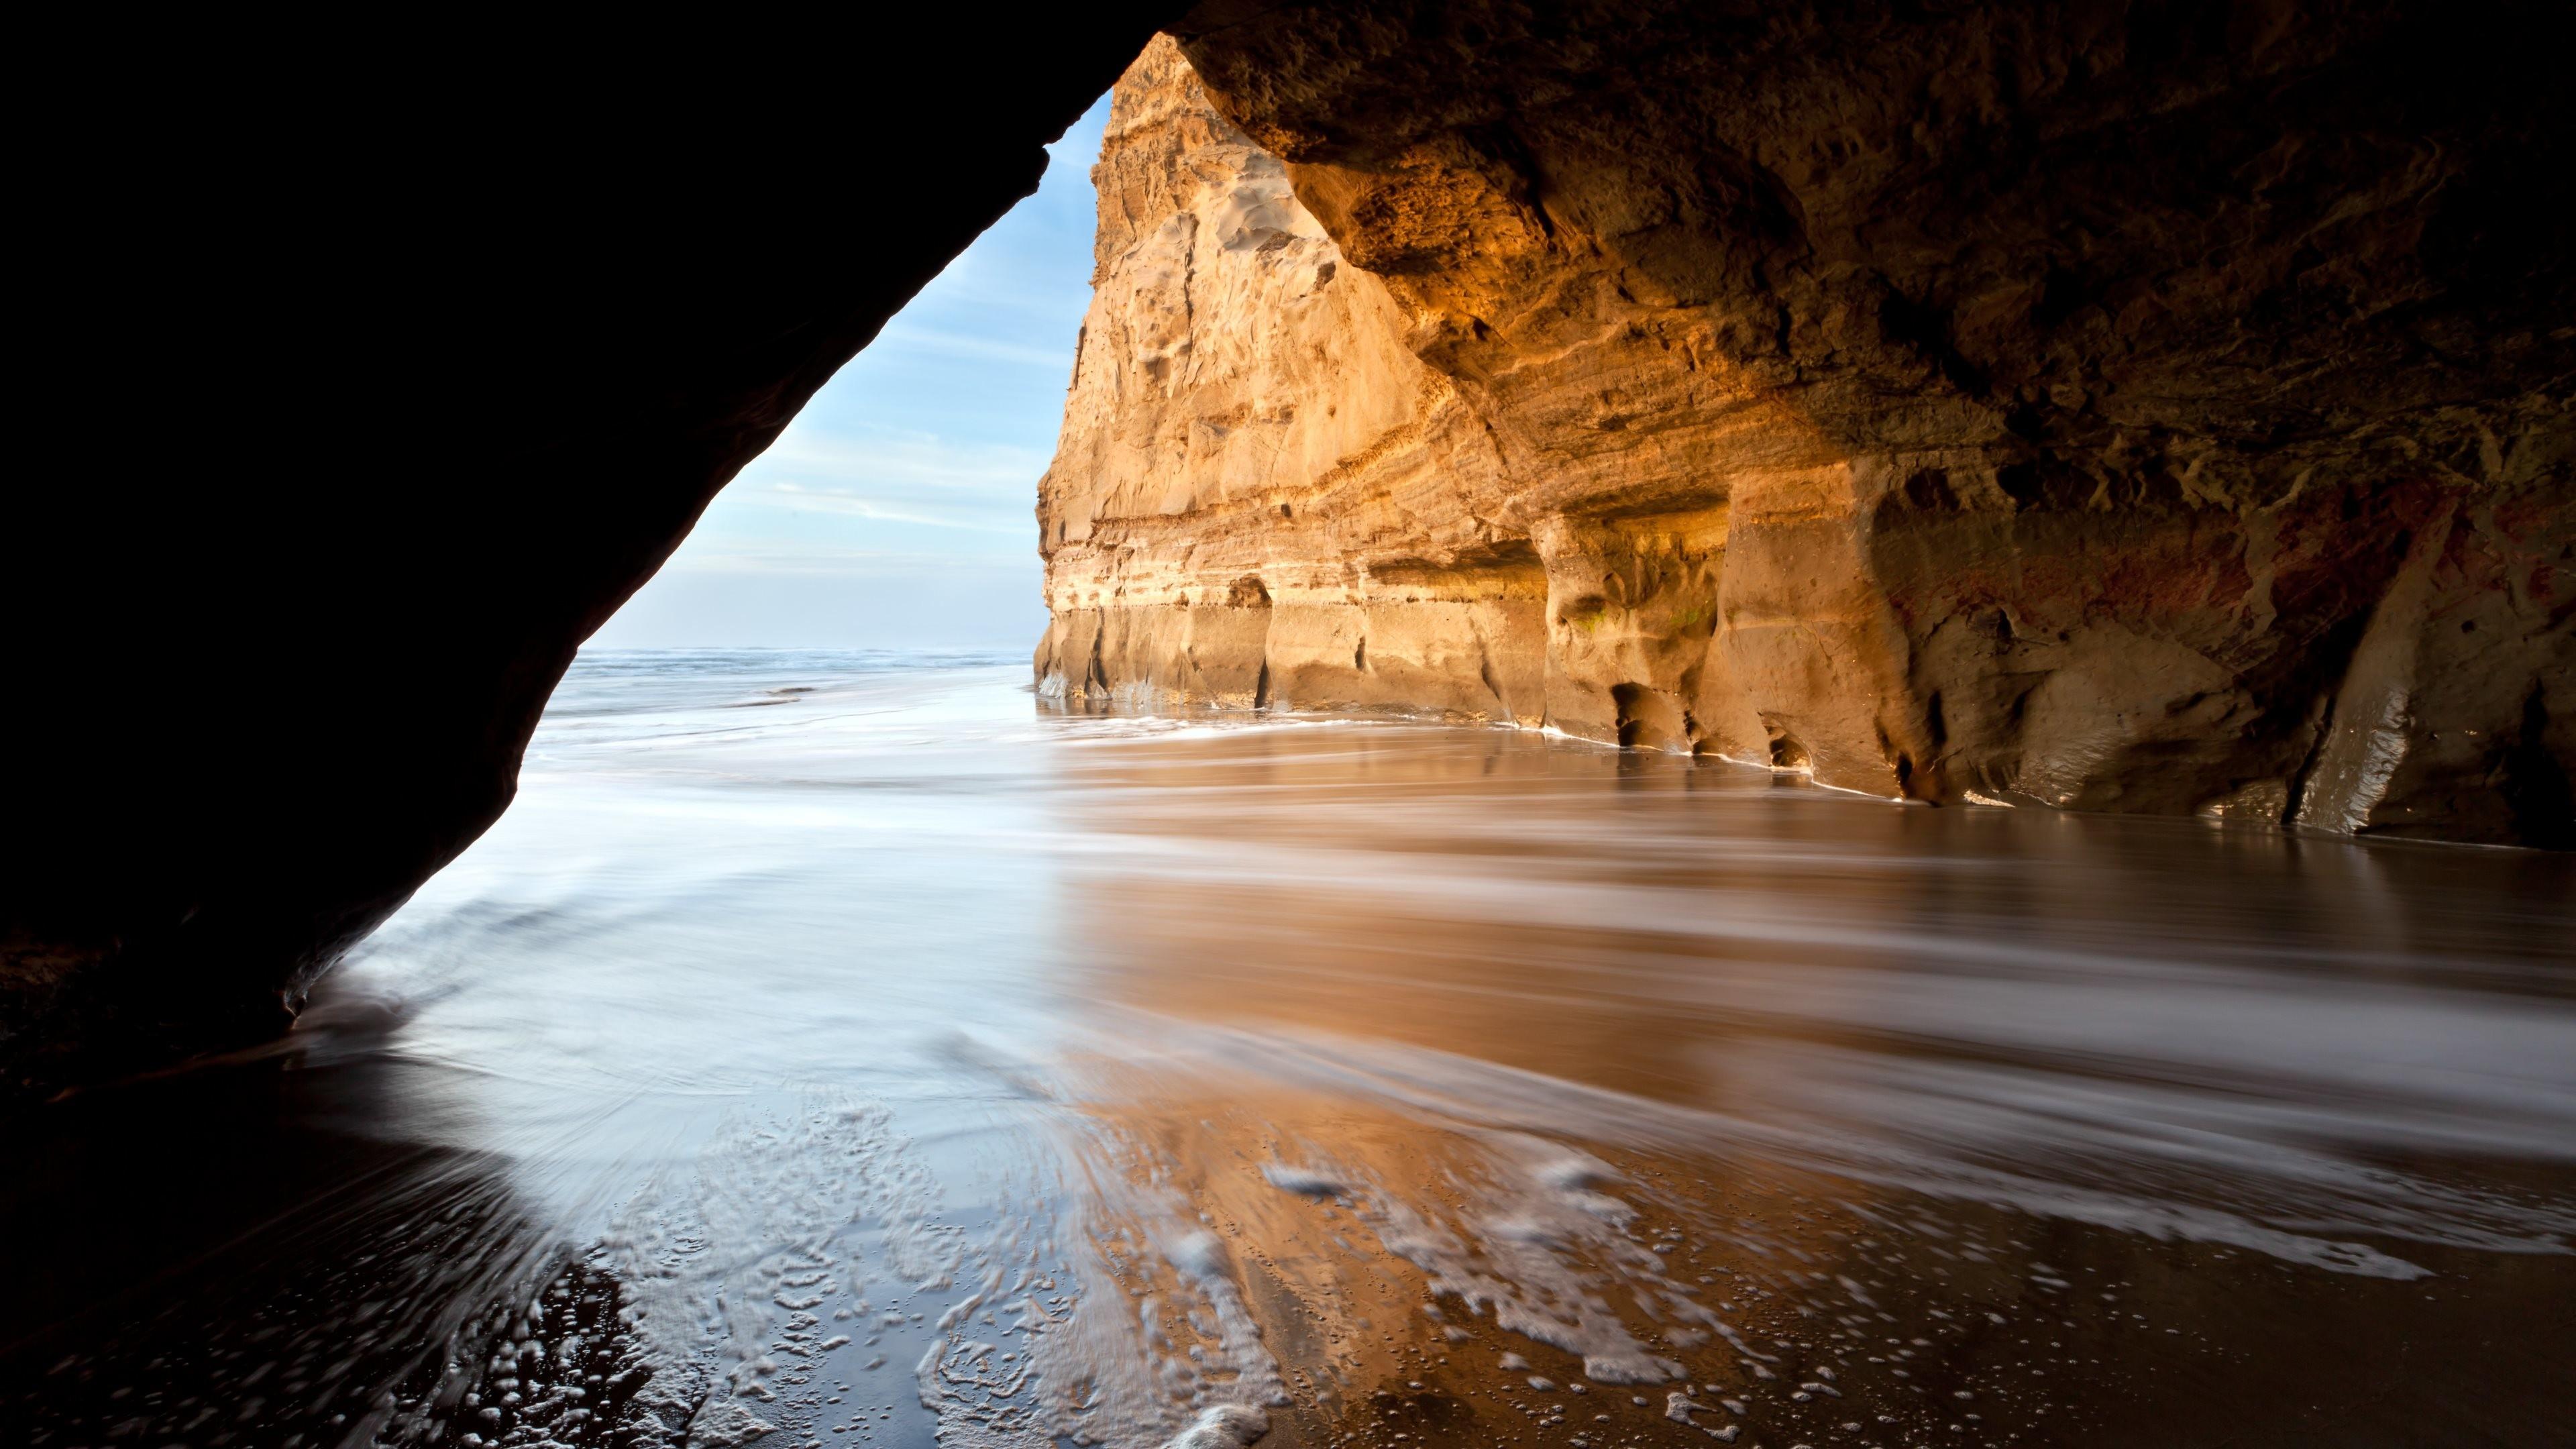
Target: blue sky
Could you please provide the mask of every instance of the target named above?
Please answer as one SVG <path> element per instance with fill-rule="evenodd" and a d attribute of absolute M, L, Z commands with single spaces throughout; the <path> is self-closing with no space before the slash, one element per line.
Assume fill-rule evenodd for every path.
<path fill-rule="evenodd" d="M 1089 288 L 1095 200 L 1089 178 L 1109 109 L 1105 96 L 1053 147 L 1043 185 L 965 251 L 817 394 L 777 443 L 722 492 L 668 564 L 590 641 L 594 647 L 1034 647 L 1045 625 L 1033 511 L 1036 483 L 1051 458 Z"/>

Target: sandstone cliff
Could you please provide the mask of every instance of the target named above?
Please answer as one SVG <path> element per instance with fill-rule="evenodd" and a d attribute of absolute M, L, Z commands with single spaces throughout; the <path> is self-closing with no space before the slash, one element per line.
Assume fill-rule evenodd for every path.
<path fill-rule="evenodd" d="M 2569 844 L 2576 714 L 2576 326 L 2557 215 L 2568 145 L 2542 90 L 2458 70 L 2458 29 L 2390 7 L 2239 8 L 2194 26 L 2156 9 L 1850 8 L 1844 14 L 1625 4 L 1531 12 L 1476 6 L 1205 7 L 1122 79 L 1101 164 L 1097 291 L 1040 516 L 1054 621 L 1036 663 L 1050 692 L 1278 706 L 1408 705 L 1792 767 L 1873 794 L 2252 818 L 2473 840 Z"/>
<path fill-rule="evenodd" d="M 1544 573 L 1525 529 L 1487 516 L 1495 444 L 1452 385 L 1405 345 L 1406 311 L 1379 278 L 1351 267 L 1291 190 L 1284 167 L 1215 113 L 1172 40 L 1158 38 L 1119 82 L 1095 180 L 1101 200 L 1094 301 L 1086 319 L 1058 455 L 1040 487 L 1039 519 L 1053 622 L 1037 661 L 1043 690 L 1058 696 L 1128 696 L 1249 706 L 1400 704 L 1536 722 L 1545 712 Z"/>

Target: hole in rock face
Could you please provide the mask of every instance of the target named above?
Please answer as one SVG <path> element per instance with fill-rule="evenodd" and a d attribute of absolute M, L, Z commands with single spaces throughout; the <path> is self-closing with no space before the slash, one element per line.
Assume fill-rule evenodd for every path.
<path fill-rule="evenodd" d="M 1794 770 L 1812 769 L 1812 758 L 1805 746 L 1793 736 L 1774 726 L 1771 730 L 1769 744 L 1771 764 L 1775 769 Z"/>
<path fill-rule="evenodd" d="M 1904 483 L 1903 492 L 1908 503 L 1918 510 L 1935 511 L 1955 511 L 1960 504 L 1951 487 L 1946 470 L 1935 468 L 1915 471 Z"/>
<path fill-rule="evenodd" d="M 2086 287 L 2077 276 L 2053 265 L 2047 273 L 2041 296 L 2032 313 L 2032 322 L 2042 329 L 2054 328 L 2071 317 L 2090 301 Z"/>
<path fill-rule="evenodd" d="M 1622 747 L 1645 750 L 1677 749 L 1687 745 L 1690 733 L 1686 714 L 1671 697 L 1642 684 L 1623 683 L 1613 687 L 1612 694 L 1616 715 L 1617 741 Z"/>
<path fill-rule="evenodd" d="M 2021 508 L 2035 507 L 2042 499 L 2038 469 L 2024 462 L 2005 466 L 1997 471 L 1997 485 Z"/>
<path fill-rule="evenodd" d="M 2576 791 L 2545 742 L 2550 720 L 2542 688 L 2536 681 L 2525 700 L 2520 737 L 2506 759 L 2506 794 L 2525 840 L 2549 850 L 2576 848 Z"/>
<path fill-rule="evenodd" d="M 2074 510 L 2090 506 L 2101 484 L 2091 475 L 2061 461 L 2043 456 L 2038 459 L 2005 465 L 1996 472 L 1996 485 L 2012 500 L 2018 510 Z"/>
<path fill-rule="evenodd" d="M 1265 608 L 1271 605 L 1271 597 L 1263 580 L 1256 575 L 1246 575 L 1235 580 L 1229 589 L 1228 604 L 1233 607 Z"/>

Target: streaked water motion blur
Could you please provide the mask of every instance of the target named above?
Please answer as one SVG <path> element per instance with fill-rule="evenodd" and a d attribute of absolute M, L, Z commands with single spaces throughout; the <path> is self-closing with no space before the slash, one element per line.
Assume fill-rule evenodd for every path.
<path fill-rule="evenodd" d="M 585 655 L 548 712 L 511 813 L 361 950 L 278 1051 L 88 1093 L 11 1127 L 5 1343 L 10 1443 L 278 1444 L 1446 1445 L 2513 1444 L 2567 1442 L 2576 1316 L 2576 863 L 2538 854 L 2299 838 L 2237 825 L 1896 806 L 1725 763 L 1622 753 L 1524 731 L 1306 717 L 1075 718 L 1045 712 L 1016 660 L 762 653 Z"/>

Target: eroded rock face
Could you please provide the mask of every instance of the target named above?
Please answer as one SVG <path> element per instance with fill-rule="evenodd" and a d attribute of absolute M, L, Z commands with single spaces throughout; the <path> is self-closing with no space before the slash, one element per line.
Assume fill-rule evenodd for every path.
<path fill-rule="evenodd" d="M 2031 7 L 1407 6 L 1206 6 L 1127 74 L 1102 163 L 1098 293 L 1041 514 L 1055 622 L 1037 660 L 1042 682 L 1075 698 L 1136 691 L 1230 703 L 1415 705 L 1812 769 L 1822 781 L 1881 794 L 2232 816 L 2469 840 L 2569 844 L 2576 729 L 2576 349 L 2568 109 L 2524 56 L 2564 20 L 2537 6 L 2462 16 L 2416 5 Z"/>
<path fill-rule="evenodd" d="M 1053 622 L 1036 661 L 1045 690 L 1078 696 L 1125 692 L 1232 705 L 1393 703 L 1536 720 L 1544 713 L 1544 573 L 1526 533 L 1479 516 L 1484 487 L 1500 470 L 1493 444 L 1451 383 L 1406 346 L 1406 312 L 1381 279 L 1351 267 L 1291 190 L 1285 168 L 1215 112 L 1171 39 L 1159 37 L 1119 82 L 1095 180 L 1101 197 L 1094 303 L 1086 319 L 1058 455 L 1040 487 L 1039 520 Z"/>

